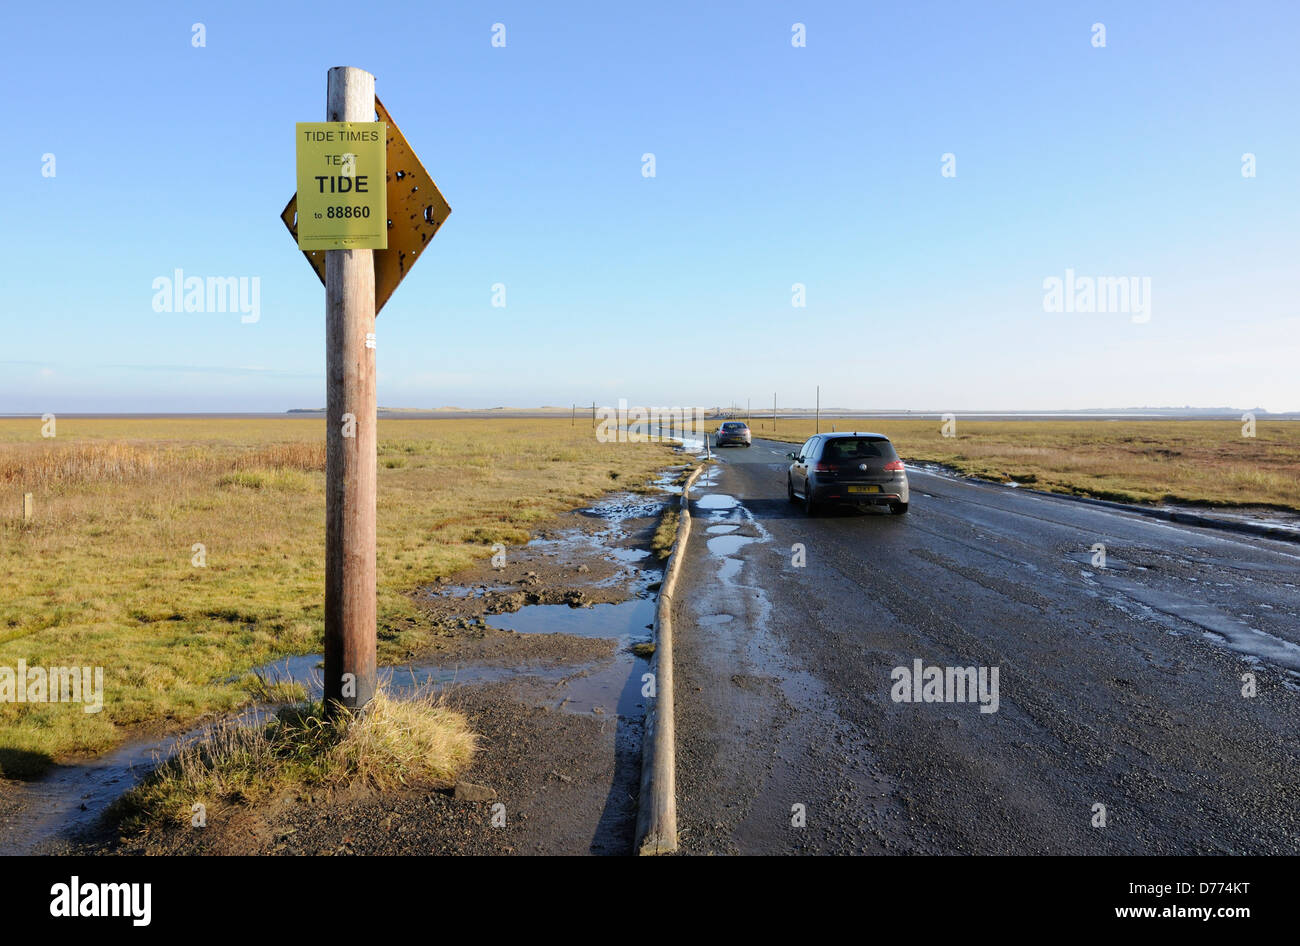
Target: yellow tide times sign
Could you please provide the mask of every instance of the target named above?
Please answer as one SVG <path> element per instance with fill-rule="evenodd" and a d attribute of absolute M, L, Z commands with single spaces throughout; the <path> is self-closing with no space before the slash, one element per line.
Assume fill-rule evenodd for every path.
<path fill-rule="evenodd" d="M 386 126 L 384 122 L 318 122 L 296 124 L 297 154 L 297 241 L 301 250 L 358 249 L 387 249 Z"/>

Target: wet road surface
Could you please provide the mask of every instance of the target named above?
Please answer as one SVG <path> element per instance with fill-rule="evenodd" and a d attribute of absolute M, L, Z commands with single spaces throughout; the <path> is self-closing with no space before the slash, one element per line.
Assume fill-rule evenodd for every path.
<path fill-rule="evenodd" d="M 685 853 L 892 852 L 951 853 L 1300 853 L 1300 545 L 1167 522 L 1060 498 L 912 470 L 910 514 L 840 512 L 810 519 L 785 496 L 786 444 L 755 440 L 753 448 L 720 450 L 722 463 L 694 490 L 692 535 L 675 610 L 677 765 L 681 843 Z M 975 668 L 991 684 L 997 667 L 996 711 L 981 712 L 981 702 L 902 701 L 895 668 L 916 668 Z M 929 694 L 953 694 L 957 676 Z"/>

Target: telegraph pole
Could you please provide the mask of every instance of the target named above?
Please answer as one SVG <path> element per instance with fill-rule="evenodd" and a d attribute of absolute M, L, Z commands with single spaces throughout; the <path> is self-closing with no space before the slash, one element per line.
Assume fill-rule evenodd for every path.
<path fill-rule="evenodd" d="M 324 696 L 327 713 L 336 714 L 340 707 L 357 710 L 369 703 L 376 687 L 376 536 L 377 424 L 375 370 L 375 273 L 372 249 L 329 249 L 325 258 L 327 379 L 326 560 L 324 671 Z M 375 78 L 369 73 L 354 67 L 333 67 L 327 74 L 327 122 L 373 122 L 375 118 Z"/>
<path fill-rule="evenodd" d="M 375 76 L 359 68 L 337 67 L 328 70 L 326 122 L 296 122 L 297 190 L 279 216 L 326 290 L 326 465 L 324 697 L 327 715 L 363 708 L 374 695 L 376 684 L 376 520 L 377 442 L 375 321 L 379 312 L 449 216 L 452 210 L 383 104 L 375 96 Z"/>

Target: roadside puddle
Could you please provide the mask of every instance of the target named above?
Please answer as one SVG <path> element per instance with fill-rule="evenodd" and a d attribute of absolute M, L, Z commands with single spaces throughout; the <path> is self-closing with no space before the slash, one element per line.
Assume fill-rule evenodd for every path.
<path fill-rule="evenodd" d="M 758 540 L 758 538 L 749 536 L 728 534 L 716 536 L 708 539 L 705 546 L 712 554 L 720 556 L 729 556 L 738 553 L 743 547 Z"/>
<path fill-rule="evenodd" d="M 770 535 L 743 504 L 733 494 L 702 492 L 714 483 L 696 487 L 701 490 L 691 500 L 698 515 L 707 521 L 705 547 L 710 554 L 720 561 L 716 579 L 725 584 L 734 583 L 740 575 L 745 561 L 740 555 L 743 549 L 756 542 L 768 542 Z M 708 474 L 716 476 L 720 467 L 711 467 Z"/>
<path fill-rule="evenodd" d="M 710 627 L 729 623 L 734 620 L 734 615 L 726 613 L 720 613 L 716 614 L 704 615 L 697 618 L 696 623 L 702 627 Z"/>

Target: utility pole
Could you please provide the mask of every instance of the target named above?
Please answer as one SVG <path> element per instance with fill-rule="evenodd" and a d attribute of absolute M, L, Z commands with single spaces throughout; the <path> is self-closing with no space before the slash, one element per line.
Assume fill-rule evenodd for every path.
<path fill-rule="evenodd" d="M 357 711 L 371 701 L 376 685 L 376 528 L 377 428 L 375 369 L 375 273 L 372 249 L 329 249 L 325 258 L 327 381 L 326 552 L 324 671 L 324 697 L 327 713 L 336 714 L 340 706 Z M 327 72 L 327 122 L 373 122 L 375 118 L 375 76 L 353 67 L 334 67 Z"/>
<path fill-rule="evenodd" d="M 776 431 L 777 421 L 777 396 L 774 391 L 773 402 L 773 428 L 774 432 Z"/>
<path fill-rule="evenodd" d="M 815 433 L 819 433 L 820 398 L 820 388 L 818 384 L 816 388 L 815 426 Z"/>

